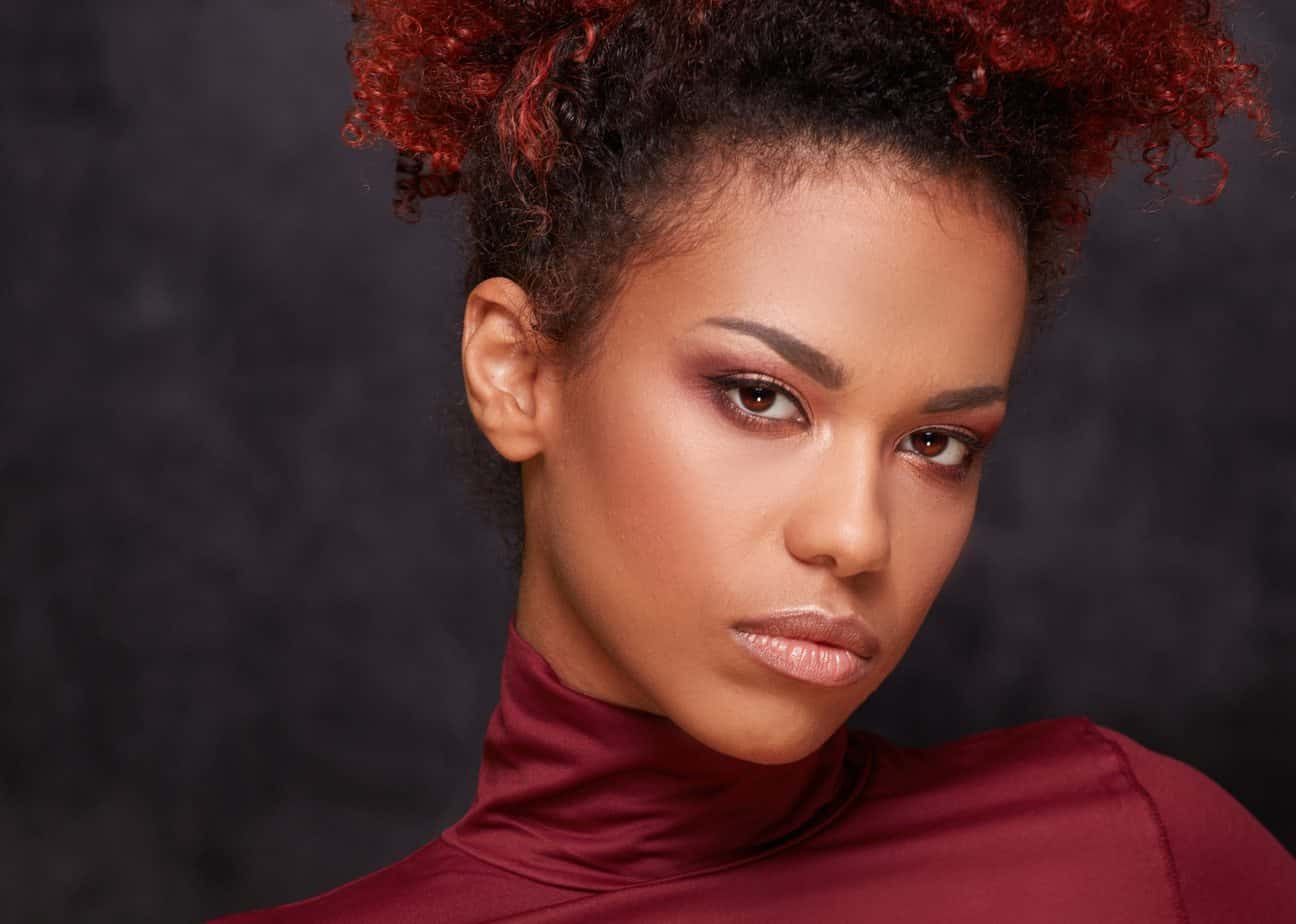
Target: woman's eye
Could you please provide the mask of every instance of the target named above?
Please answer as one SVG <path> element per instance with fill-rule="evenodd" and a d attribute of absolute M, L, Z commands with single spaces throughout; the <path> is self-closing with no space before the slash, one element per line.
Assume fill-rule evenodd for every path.
<path fill-rule="evenodd" d="M 762 418 L 778 420 L 795 420 L 801 417 L 800 407 L 780 388 L 762 383 L 745 383 L 728 388 L 726 392 L 732 402 L 746 412 Z"/>
<path fill-rule="evenodd" d="M 941 466 L 958 467 L 967 464 L 973 454 L 973 449 L 965 439 L 943 431 L 933 430 L 923 430 L 908 434 L 901 446 Z"/>

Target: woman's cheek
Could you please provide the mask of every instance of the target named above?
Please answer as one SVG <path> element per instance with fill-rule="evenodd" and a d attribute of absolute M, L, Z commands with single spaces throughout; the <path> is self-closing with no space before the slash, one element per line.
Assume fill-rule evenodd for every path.
<path fill-rule="evenodd" d="M 903 570 L 899 577 L 909 599 L 908 608 L 914 615 L 911 621 L 919 623 L 936 597 L 965 546 L 975 510 L 976 485 L 950 492 L 908 472 L 909 478 L 898 509 L 893 511 L 892 523 L 894 542 L 893 566 Z"/>
<path fill-rule="evenodd" d="M 611 543 L 630 567 L 669 568 L 681 541 L 692 535 L 715 514 L 711 508 L 716 502 L 695 463 L 699 452 L 694 419 L 663 398 L 663 390 L 639 379 L 643 387 L 624 387 L 620 377 L 617 382 L 593 389 L 581 414 L 582 477 L 588 481 L 585 496 L 578 499 L 581 517 L 592 517 L 603 523 L 601 542 Z"/>

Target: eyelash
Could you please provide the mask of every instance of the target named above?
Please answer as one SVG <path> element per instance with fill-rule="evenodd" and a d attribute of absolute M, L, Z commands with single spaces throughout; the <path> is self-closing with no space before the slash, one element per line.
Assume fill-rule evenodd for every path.
<path fill-rule="evenodd" d="M 728 393 L 736 388 L 756 386 L 773 390 L 787 397 L 797 407 L 803 422 L 807 417 L 803 402 L 792 389 L 771 376 L 760 374 L 745 373 L 741 374 L 723 374 L 705 377 L 711 384 L 712 397 L 723 412 L 741 426 L 758 432 L 796 422 L 773 418 L 766 418 L 743 409 L 730 399 Z M 964 481 L 979 458 L 983 463 L 989 449 L 981 438 L 972 432 L 939 427 L 930 427 L 913 431 L 906 436 L 927 432 L 944 434 L 963 443 L 967 450 L 963 463 L 955 465 L 930 464 L 938 476 L 954 482 Z"/>

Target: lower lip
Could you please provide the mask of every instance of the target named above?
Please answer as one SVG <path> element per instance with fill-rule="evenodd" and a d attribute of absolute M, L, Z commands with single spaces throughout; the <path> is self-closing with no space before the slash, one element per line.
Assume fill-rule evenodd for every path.
<path fill-rule="evenodd" d="M 759 660 L 780 673 L 818 685 L 833 687 L 848 685 L 860 679 L 868 672 L 869 662 L 847 649 L 803 639 L 766 635 L 744 630 L 733 630 L 737 640 Z"/>

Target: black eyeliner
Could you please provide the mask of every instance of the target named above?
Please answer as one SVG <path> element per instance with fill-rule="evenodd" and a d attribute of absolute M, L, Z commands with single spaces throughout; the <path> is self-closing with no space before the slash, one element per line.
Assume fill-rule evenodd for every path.
<path fill-rule="evenodd" d="M 758 432 L 790 423 L 809 423 L 809 417 L 801 400 L 789 387 L 776 378 L 764 373 L 732 371 L 703 376 L 710 385 L 709 390 L 713 399 L 727 416 L 746 429 Z M 978 462 L 983 466 L 989 447 L 988 442 L 974 431 L 933 426 L 908 431 L 905 438 L 926 432 L 942 434 L 963 444 L 967 451 L 966 460 L 958 465 L 943 465 L 939 463 L 927 463 L 927 469 L 936 469 L 936 477 L 955 483 L 964 482 Z M 744 386 L 764 387 L 783 394 L 795 405 L 801 416 L 800 421 L 791 421 L 778 418 L 768 418 L 744 410 L 729 399 L 728 392 Z M 925 459 L 920 453 L 911 453 Z"/>

